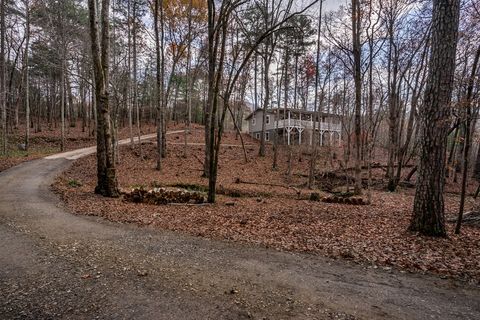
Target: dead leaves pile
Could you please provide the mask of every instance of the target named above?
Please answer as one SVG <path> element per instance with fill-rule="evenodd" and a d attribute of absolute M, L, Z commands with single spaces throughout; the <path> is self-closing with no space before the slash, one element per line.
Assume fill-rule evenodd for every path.
<path fill-rule="evenodd" d="M 143 203 L 155 205 L 163 205 L 171 203 L 182 203 L 201 204 L 206 201 L 206 196 L 198 192 L 193 192 L 186 190 L 178 189 L 156 188 L 149 190 L 142 188 L 133 188 L 130 192 L 124 193 L 123 198 L 126 201 L 136 203 Z"/>

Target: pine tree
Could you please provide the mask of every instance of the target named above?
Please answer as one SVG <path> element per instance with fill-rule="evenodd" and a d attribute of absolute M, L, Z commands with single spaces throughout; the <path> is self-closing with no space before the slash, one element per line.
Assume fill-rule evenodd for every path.
<path fill-rule="evenodd" d="M 432 46 L 429 64 L 429 70 L 424 97 L 424 103 L 420 113 L 421 123 L 421 148 L 419 156 L 419 164 L 417 176 L 417 183 L 414 204 L 414 211 L 410 226 L 410 230 L 419 232 L 424 235 L 435 236 L 446 236 L 443 197 L 445 181 L 445 167 L 447 140 L 450 122 L 451 107 L 450 105 L 453 85 L 459 22 L 460 0 L 433 0 L 432 32 Z"/>

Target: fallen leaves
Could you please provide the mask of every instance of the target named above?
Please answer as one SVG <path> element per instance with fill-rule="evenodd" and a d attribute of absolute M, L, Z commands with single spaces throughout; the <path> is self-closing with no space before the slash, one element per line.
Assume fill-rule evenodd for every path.
<path fill-rule="evenodd" d="M 95 156 L 81 159 L 57 180 L 55 188 L 63 197 L 68 207 L 80 214 L 97 215 L 113 221 L 134 223 L 211 238 L 257 244 L 281 250 L 309 252 L 381 267 L 387 270 L 393 268 L 433 274 L 480 282 L 480 229 L 468 226 L 463 227 L 461 235 L 453 235 L 453 224 L 446 225 L 450 236 L 446 238 L 428 238 L 407 232 L 413 200 L 413 190 L 402 190 L 397 193 L 372 191 L 372 204 L 363 206 L 298 200 L 297 191 L 302 189 L 306 164 L 294 163 L 294 170 L 289 185 L 296 188 L 277 187 L 273 185 L 285 185 L 286 155 L 281 154 L 279 159 L 280 167 L 277 171 L 271 171 L 271 158 L 257 158 L 255 149 L 248 146 L 250 162 L 245 164 L 241 158 L 242 150 L 238 147 L 226 148 L 221 158 L 222 165 L 219 171 L 218 182 L 226 192 L 218 197 L 218 203 L 210 206 L 158 206 L 128 203 L 119 199 L 107 199 L 94 194 L 95 178 Z M 120 185 L 124 188 L 161 182 L 164 185 L 187 184 L 199 186 L 207 186 L 207 180 L 200 177 L 202 166 L 193 155 L 202 158 L 203 148 L 196 145 L 188 147 L 189 157 L 183 158 L 183 145 L 169 145 L 169 153 L 163 164 L 163 172 L 155 171 L 154 145 L 142 145 L 147 160 L 140 161 L 129 147 L 120 148 L 121 164 L 117 167 Z M 458 209 L 458 196 L 447 193 L 446 198 L 447 213 L 455 214 Z M 235 177 L 270 185 L 235 184 Z M 82 182 L 80 186 L 73 188 L 67 185 L 73 179 Z M 234 134 L 225 138 L 228 143 L 235 143 Z M 193 141 L 200 141 L 198 134 L 188 138 Z M 237 197 L 232 197 L 232 191 L 236 192 Z M 180 137 L 174 142 L 181 142 Z M 247 138 L 247 143 L 254 143 Z"/>
<path fill-rule="evenodd" d="M 20 150 L 19 145 L 24 143 L 24 139 L 25 125 L 20 125 L 15 132 L 9 135 L 8 140 L 8 155 L 4 156 L 0 155 L 0 172 L 24 162 L 44 157 L 48 155 L 60 152 L 61 138 L 60 127 L 50 127 L 49 129 L 45 123 L 43 130 L 36 132 L 32 131 L 31 133 L 28 151 Z M 92 132 L 90 135 L 87 128 L 82 128 L 82 122 L 78 121 L 74 127 L 69 126 L 65 134 L 65 151 L 67 151 L 90 146 L 95 145 L 96 141 L 95 137 Z M 142 128 L 142 133 L 146 133 L 155 132 L 155 127 L 150 124 L 144 124 Z M 120 139 L 127 138 L 130 130 L 126 127 L 120 129 L 118 134 Z M 172 125 L 171 130 L 178 129 Z"/>

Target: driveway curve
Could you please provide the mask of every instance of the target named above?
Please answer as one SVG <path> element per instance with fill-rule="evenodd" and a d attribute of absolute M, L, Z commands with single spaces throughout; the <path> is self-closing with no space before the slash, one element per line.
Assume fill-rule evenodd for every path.
<path fill-rule="evenodd" d="M 342 261 L 336 261 L 313 255 L 275 251 L 257 246 L 217 241 L 129 225 L 116 224 L 93 217 L 75 216 L 63 209 L 57 196 L 50 191 L 50 185 L 55 177 L 73 163 L 83 152 L 64 154 L 25 163 L 0 173 L 0 319 L 331 319 L 480 319 L 480 289 L 466 284 L 435 277 L 369 268 Z"/>

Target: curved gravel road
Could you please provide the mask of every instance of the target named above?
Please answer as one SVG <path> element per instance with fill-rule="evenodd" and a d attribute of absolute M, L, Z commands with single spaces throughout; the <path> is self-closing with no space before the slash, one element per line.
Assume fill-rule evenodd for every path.
<path fill-rule="evenodd" d="M 58 198 L 49 189 L 54 177 L 72 164 L 72 159 L 82 155 L 82 151 L 29 162 L 0 173 L 0 319 L 332 319 L 480 319 L 480 289 L 466 284 L 429 276 L 415 275 L 364 267 L 305 254 L 279 252 L 254 246 L 216 241 L 129 225 L 113 224 L 97 218 L 71 215 L 61 208 Z"/>

